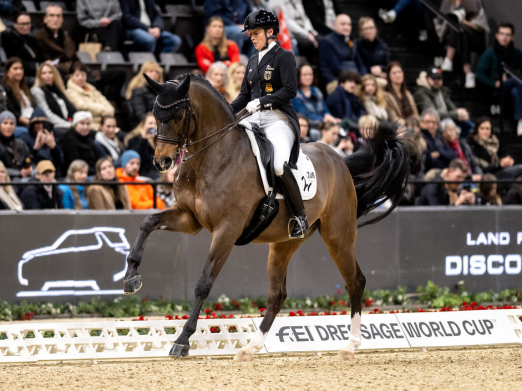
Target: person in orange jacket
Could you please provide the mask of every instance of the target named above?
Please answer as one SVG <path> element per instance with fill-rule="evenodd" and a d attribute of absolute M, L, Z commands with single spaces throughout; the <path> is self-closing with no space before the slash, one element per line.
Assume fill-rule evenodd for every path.
<path fill-rule="evenodd" d="M 116 172 L 117 177 L 120 182 L 141 182 L 146 183 L 144 180 L 138 179 L 139 171 L 141 162 L 140 155 L 135 151 L 129 150 L 122 154 L 121 159 L 122 167 L 117 169 Z M 132 209 L 149 209 L 153 208 L 153 200 L 154 194 L 152 186 L 146 184 L 144 185 L 127 185 L 131 205 Z M 157 205 L 157 209 L 165 209 L 165 204 L 158 196 L 156 199 Z"/>

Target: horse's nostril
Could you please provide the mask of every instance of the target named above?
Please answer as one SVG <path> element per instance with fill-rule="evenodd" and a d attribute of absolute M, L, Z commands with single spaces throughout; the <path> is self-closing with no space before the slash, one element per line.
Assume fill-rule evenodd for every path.
<path fill-rule="evenodd" d="M 165 169 L 170 167 L 172 163 L 172 158 L 168 157 L 166 158 L 162 158 L 160 161 L 160 163 L 161 167 Z"/>

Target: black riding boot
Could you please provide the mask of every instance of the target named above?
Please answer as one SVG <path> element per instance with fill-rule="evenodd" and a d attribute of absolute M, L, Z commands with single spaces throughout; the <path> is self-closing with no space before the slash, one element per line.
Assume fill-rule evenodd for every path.
<path fill-rule="evenodd" d="M 301 239 L 304 237 L 308 224 L 304 206 L 298 184 L 291 170 L 285 162 L 283 175 L 279 176 L 284 186 L 284 197 L 290 211 L 291 217 L 289 224 L 293 221 L 295 222 L 292 232 L 288 234 L 290 238 Z"/>

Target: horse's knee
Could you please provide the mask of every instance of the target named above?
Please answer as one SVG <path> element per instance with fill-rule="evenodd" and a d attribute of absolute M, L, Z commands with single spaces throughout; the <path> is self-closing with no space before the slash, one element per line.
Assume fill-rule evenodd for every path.
<path fill-rule="evenodd" d="M 268 304 L 274 306 L 278 308 L 281 308 L 287 296 L 286 292 L 281 290 L 276 290 L 278 291 L 271 292 L 269 293 L 268 298 Z"/>

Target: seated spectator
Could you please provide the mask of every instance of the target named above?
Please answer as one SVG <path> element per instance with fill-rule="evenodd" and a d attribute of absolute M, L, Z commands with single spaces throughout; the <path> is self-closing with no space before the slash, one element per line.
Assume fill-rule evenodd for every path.
<path fill-rule="evenodd" d="M 73 127 L 63 137 L 60 141 L 62 150 L 64 155 L 62 174 L 66 175 L 65 171 L 74 160 L 83 160 L 89 165 L 88 175 L 94 175 L 96 162 L 102 155 L 100 148 L 95 142 L 95 132 L 91 130 L 92 116 L 90 112 L 84 111 L 77 111 L 73 117 Z"/>
<path fill-rule="evenodd" d="M 521 205 L 522 203 L 522 184 L 517 184 L 513 186 L 512 186 L 502 198 L 502 203 L 506 205 Z M 515 179 L 520 182 L 521 180 L 522 182 L 522 177 L 519 177 Z"/>
<path fill-rule="evenodd" d="M 314 86 L 314 73 L 312 67 L 307 64 L 302 64 L 297 68 L 298 88 L 296 97 L 292 99 L 292 103 L 297 113 L 301 113 L 307 116 L 312 127 L 318 129 L 320 124 L 323 122 L 330 122 L 339 123 L 341 120 L 332 116 L 325 103 L 320 89 Z"/>
<path fill-rule="evenodd" d="M 73 40 L 66 31 L 62 29 L 63 21 L 63 9 L 58 3 L 52 3 L 46 7 L 46 13 L 44 17 L 44 26 L 37 32 L 35 36 L 39 43 L 44 59 L 52 61 L 53 65 L 57 61 L 56 65 L 64 76 L 69 74 L 72 64 L 78 60 L 76 53 L 76 46 Z"/>
<path fill-rule="evenodd" d="M 221 62 L 214 62 L 210 67 L 207 72 L 205 76 L 212 86 L 215 88 L 229 101 L 227 90 L 227 68 L 225 64 Z"/>
<path fill-rule="evenodd" d="M 148 112 L 145 116 L 136 129 L 135 129 L 126 136 L 125 140 L 129 149 L 136 151 L 140 156 L 141 163 L 140 166 L 140 176 L 156 179 L 159 177 L 159 173 L 153 164 L 153 159 L 155 152 L 155 138 L 157 134 L 157 126 L 155 118 L 152 112 Z"/>
<path fill-rule="evenodd" d="M 353 153 L 354 146 L 350 137 L 342 138 L 340 139 L 338 144 L 336 145 L 339 138 L 339 125 L 335 123 L 331 122 L 326 122 L 321 125 L 320 129 L 322 133 L 322 137 L 318 142 L 325 144 L 329 146 L 337 152 L 340 156 L 344 158 Z"/>
<path fill-rule="evenodd" d="M 343 71 L 339 76 L 338 85 L 331 95 L 328 96 L 326 102 L 333 116 L 348 121 L 350 127 L 354 127 L 357 128 L 357 124 L 360 117 L 366 113 L 363 105 L 355 94 L 357 89 L 357 85 L 360 85 L 361 81 L 358 74 L 350 71 Z"/>
<path fill-rule="evenodd" d="M 62 78 L 57 68 L 49 64 L 41 64 L 37 71 L 34 85 L 31 89 L 31 93 L 37 106 L 44 111 L 45 115 L 52 123 L 57 134 L 61 135 L 72 127 L 72 117 L 76 111 L 74 105 L 68 100 Z"/>
<path fill-rule="evenodd" d="M 15 138 L 14 133 L 16 122 L 14 114 L 8 111 L 3 111 L 0 115 L 0 162 L 1 160 L 7 169 L 10 177 L 18 177 L 22 175 L 22 170 L 27 169 L 33 159 L 30 151 L 27 145 L 23 140 Z"/>
<path fill-rule="evenodd" d="M 89 209 L 100 210 L 127 210 L 131 208 L 127 186 L 121 185 L 117 185 L 118 181 L 116 175 L 114 166 L 110 158 L 100 158 L 96 164 L 96 173 L 94 177 L 94 182 L 106 182 L 106 185 L 89 185 L 87 188 L 86 193 Z"/>
<path fill-rule="evenodd" d="M 490 30 L 485 12 L 481 0 L 468 0 L 464 1 L 450 0 L 443 0 L 441 7 L 441 12 L 450 16 L 457 22 L 464 31 L 462 34 L 446 26 L 445 35 L 447 42 L 446 55 L 441 67 L 442 71 L 453 72 L 453 63 L 458 46 L 459 48 L 464 72 L 466 76 L 465 85 L 466 88 L 475 88 L 475 75 L 472 71 L 471 62 L 471 51 L 480 53 L 484 50 L 486 42 L 486 36 Z"/>
<path fill-rule="evenodd" d="M 284 16 L 288 30 L 292 38 L 296 40 L 299 53 L 300 56 L 305 56 L 310 63 L 315 63 L 315 59 L 317 56 L 317 52 L 318 42 L 316 38 L 319 34 L 314 28 L 304 9 L 302 0 L 294 0 L 290 1 L 282 0 L 269 0 L 269 8 L 275 10 L 281 10 Z"/>
<path fill-rule="evenodd" d="M 388 65 L 387 72 L 387 84 L 385 88 L 385 93 L 386 107 L 389 121 L 398 123 L 400 125 L 404 125 L 406 119 L 412 116 L 418 117 L 419 115 L 413 96 L 407 89 L 403 70 L 399 62 L 393 61 Z"/>
<path fill-rule="evenodd" d="M 126 99 L 129 100 L 132 108 L 132 114 L 131 129 L 138 125 L 138 124 L 146 113 L 152 111 L 157 94 L 148 83 L 147 83 L 143 74 L 145 74 L 153 80 L 162 83 L 164 82 L 163 69 L 158 63 L 149 61 L 141 66 L 140 70 L 131 80 L 127 88 L 126 95 Z"/>
<path fill-rule="evenodd" d="M 97 130 L 99 129 L 102 117 L 106 115 L 114 115 L 115 109 L 100 91 L 99 91 L 91 84 L 87 83 L 87 69 L 82 63 L 75 63 L 71 69 L 72 70 L 72 74 L 67 84 L 66 96 L 77 110 L 88 111 L 92 114 L 92 129 Z M 92 165 L 92 170 L 94 170 L 94 162 Z"/>
<path fill-rule="evenodd" d="M 165 204 L 166 208 L 173 206 L 176 201 L 173 191 L 173 184 L 175 177 L 176 170 L 171 170 L 166 173 L 162 173 L 159 180 L 161 182 L 167 182 L 171 185 L 158 185 L 158 194 L 160 198 Z"/>
<path fill-rule="evenodd" d="M 147 183 L 143 180 L 138 178 L 141 161 L 140 155 L 136 151 L 128 150 L 122 156 L 122 167 L 116 170 L 116 174 L 120 182 L 130 182 Z M 132 209 L 149 209 L 153 208 L 154 202 L 154 194 L 152 186 L 145 184 L 143 185 L 126 185 L 127 188 Z M 157 209 L 165 209 L 165 204 L 158 196 L 156 200 Z"/>
<path fill-rule="evenodd" d="M 324 0 L 302 0 L 304 9 L 314 28 L 322 36 L 329 34 L 334 27 L 336 15 L 340 15 L 341 11 L 337 0 L 326 1 Z"/>
<path fill-rule="evenodd" d="M 38 107 L 36 107 L 31 118 L 28 132 L 21 135 L 20 139 L 26 142 L 27 145 L 35 162 L 37 163 L 42 160 L 50 160 L 59 171 L 62 166 L 62 153 L 61 149 L 57 144 L 55 138 L 52 124 L 43 111 Z"/>
<path fill-rule="evenodd" d="M 16 17 L 20 12 L 25 10 L 25 6 L 21 0 L 9 0 L 0 2 L 0 10 L 1 20 L 6 26 L 10 26 L 14 22 L 16 22 Z"/>
<path fill-rule="evenodd" d="M 494 91 L 494 95 L 498 97 L 502 94 L 508 94 L 513 98 L 514 118 L 518 122 L 517 131 L 517 136 L 522 136 L 522 84 L 513 78 L 507 77 L 500 62 L 504 62 L 519 72 L 522 71 L 522 51 L 514 47 L 514 41 L 515 27 L 510 23 L 501 23 L 498 27 L 493 46 L 487 49 L 482 55 L 476 67 L 476 75 L 478 82 Z"/>
<path fill-rule="evenodd" d="M 228 38 L 236 43 L 240 53 L 243 52 L 243 48 L 245 41 L 249 41 L 249 34 L 244 32 L 244 22 L 246 18 L 252 11 L 248 0 L 236 0 L 232 2 L 228 0 L 205 0 L 204 5 L 205 16 L 207 21 L 214 16 L 219 16 L 223 21 L 225 26 L 224 28 L 225 34 Z"/>
<path fill-rule="evenodd" d="M 422 133 L 419 120 L 415 117 L 411 117 L 406 120 L 404 136 L 405 139 L 410 141 L 415 146 L 416 152 L 418 152 L 418 157 L 416 163 L 417 173 L 412 175 L 417 177 L 422 180 L 424 177 L 426 158 L 427 144 Z"/>
<path fill-rule="evenodd" d="M 378 37 L 378 32 L 373 18 L 367 17 L 361 17 L 359 20 L 359 38 L 356 43 L 358 52 L 364 65 L 370 74 L 386 80 L 386 70 L 389 62 L 389 50 L 386 43 Z"/>
<path fill-rule="evenodd" d="M 460 159 L 456 159 L 451 161 L 448 167 L 435 175 L 434 183 L 426 185 L 422 188 L 418 203 L 420 205 L 450 205 L 454 206 L 469 205 L 475 205 L 476 201 L 475 194 L 468 188 L 461 187 L 459 183 L 444 183 L 444 181 L 451 182 L 461 182 L 466 179 L 468 169 L 465 163 Z"/>
<path fill-rule="evenodd" d="M 230 102 L 234 101 L 240 93 L 241 89 L 242 82 L 246 71 L 246 65 L 239 62 L 236 62 L 231 65 L 228 70 L 228 78 L 227 93 L 229 97 Z"/>
<path fill-rule="evenodd" d="M 47 185 L 42 185 L 37 183 L 33 185 L 26 186 L 22 192 L 20 198 L 24 206 L 24 209 L 31 210 L 54 209 L 63 209 L 63 205 L 62 201 L 63 195 L 62 191 L 57 186 Z M 44 160 L 38 163 L 36 169 L 37 174 L 36 177 L 38 182 L 46 183 L 55 182 L 55 176 L 56 170 L 52 162 Z"/>
<path fill-rule="evenodd" d="M 125 150 L 125 148 L 123 144 L 116 135 L 118 130 L 116 120 L 114 116 L 103 116 L 102 119 L 100 129 L 96 134 L 95 137 L 96 142 L 102 147 L 106 155 L 112 160 L 113 164 L 119 164 L 121 155 Z"/>
<path fill-rule="evenodd" d="M 7 102 L 7 110 L 13 113 L 17 120 L 19 126 L 27 127 L 28 125 L 34 109 L 33 107 L 34 103 L 24 76 L 23 61 L 17 57 L 12 57 L 6 62 L 2 82 L 6 94 Z"/>
<path fill-rule="evenodd" d="M 85 187 L 81 185 L 59 185 L 59 189 L 62 191 L 63 195 L 62 201 L 64 209 L 78 209 L 76 210 L 88 209 L 88 203 L 85 194 Z M 69 182 L 75 182 L 82 183 L 87 181 L 89 167 L 85 161 L 81 160 L 74 160 L 70 165 L 67 171 L 66 180 Z"/>
<path fill-rule="evenodd" d="M 23 210 L 23 205 L 19 199 L 15 191 L 12 186 L 8 185 L 0 185 L 0 210 L 3 209 L 20 211 Z M 4 164 L 1 160 L 0 163 L 0 183 L 4 182 L 11 182 L 10 177 Z"/>
<path fill-rule="evenodd" d="M 211 65 L 216 62 L 223 62 L 227 67 L 232 64 L 240 61 L 240 55 L 238 45 L 233 41 L 227 40 L 225 36 L 223 19 L 218 16 L 212 16 L 208 21 L 204 38 L 202 42 L 196 47 L 195 52 L 196 60 L 200 69 L 205 74 L 207 73 Z"/>
<path fill-rule="evenodd" d="M 38 64 L 44 61 L 37 39 L 30 34 L 31 30 L 31 17 L 27 12 L 23 11 L 17 14 L 13 28 L 5 31 L 1 33 L 2 46 L 4 49 L 7 58 L 15 57 L 19 57 L 23 62 L 24 71 L 26 76 L 35 77 Z"/>
<path fill-rule="evenodd" d="M 438 112 L 441 119 L 451 118 L 461 129 L 460 137 L 465 138 L 473 129 L 474 125 L 469 118 L 469 112 L 464 108 L 458 108 L 451 99 L 451 90 L 447 87 L 443 86 L 443 79 L 441 69 L 432 67 L 426 72 L 421 72 L 417 81 L 417 89 L 414 95 L 415 102 L 418 106 L 418 110 L 422 111 L 429 108 L 434 108 Z"/>
<path fill-rule="evenodd" d="M 379 17 L 386 23 L 392 23 L 396 20 L 397 16 L 407 9 L 410 8 L 414 11 L 415 19 L 416 26 L 419 32 L 419 41 L 425 41 L 429 38 L 425 27 L 423 11 L 423 4 L 418 0 L 390 0 L 394 7 L 393 9 L 387 11 L 383 9 L 379 9 Z"/>
<path fill-rule="evenodd" d="M 426 171 L 434 168 L 441 169 L 446 168 L 451 161 L 458 158 L 457 154 L 444 140 L 441 133 L 438 128 L 440 120 L 437 112 L 433 109 L 428 109 L 422 112 L 420 124 L 421 126 L 421 131 L 427 144 L 426 167 Z"/>
<path fill-rule="evenodd" d="M 342 71 L 350 71 L 364 75 L 368 72 L 359 55 L 355 42 L 350 35 L 352 30 L 352 22 L 350 17 L 345 14 L 339 14 L 335 20 L 334 26 L 334 30 L 321 41 L 319 47 L 319 64 L 322 74 L 323 82 L 327 84 L 326 88 L 327 93 L 331 93 L 337 85 L 337 80 Z"/>
<path fill-rule="evenodd" d="M 310 123 L 306 115 L 301 113 L 297 114 L 300 127 L 300 142 L 301 144 L 306 143 L 308 143 L 312 141 L 310 135 Z"/>
<path fill-rule="evenodd" d="M 386 101 L 384 92 L 373 74 L 368 74 L 362 77 L 361 87 L 359 90 L 358 97 L 363 104 L 366 112 L 381 121 L 388 121 L 388 114 L 386 110 Z"/>
<path fill-rule="evenodd" d="M 475 181 L 481 180 L 482 175 L 483 173 L 481 168 L 477 163 L 472 151 L 470 147 L 465 140 L 459 139 L 457 126 L 451 119 L 447 118 L 441 122 L 440 126 L 442 130 L 442 136 L 447 145 L 456 153 L 458 158 L 465 162 L 468 167 L 468 173 L 472 175 L 472 179 Z"/>
<path fill-rule="evenodd" d="M 122 12 L 122 18 L 126 36 L 141 46 L 141 51 L 156 53 L 157 45 L 159 43 L 158 51 L 164 53 L 176 53 L 179 49 L 182 43 L 181 38 L 165 30 L 160 12 L 156 5 L 154 0 L 120 0 L 120 4 Z"/>
<path fill-rule="evenodd" d="M 500 143 L 497 137 L 493 134 L 491 121 L 486 117 L 482 117 L 476 121 L 474 131 L 468 136 L 467 140 L 472 150 L 477 162 L 481 167 L 484 173 L 494 173 L 498 179 L 514 179 L 522 174 L 522 164 L 514 165 L 514 160 L 510 155 L 500 158 L 499 154 L 500 148 Z"/>
<path fill-rule="evenodd" d="M 76 7 L 78 23 L 85 28 L 87 33 L 91 36 L 95 35 L 97 42 L 101 42 L 104 47 L 103 51 L 121 51 L 123 45 L 122 22 L 121 24 L 122 15 L 119 0 L 76 0 Z"/>
<path fill-rule="evenodd" d="M 497 180 L 496 175 L 488 173 L 482 177 L 482 181 L 479 185 L 479 191 L 476 195 L 476 205 L 502 205 L 502 201 L 499 195 L 497 183 L 484 183 L 487 182 L 493 182 Z"/>

